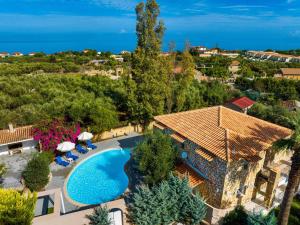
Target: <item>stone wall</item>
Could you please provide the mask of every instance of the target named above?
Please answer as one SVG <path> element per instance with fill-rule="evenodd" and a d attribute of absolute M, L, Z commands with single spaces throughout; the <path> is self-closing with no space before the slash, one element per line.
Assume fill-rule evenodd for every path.
<path fill-rule="evenodd" d="M 188 153 L 187 162 L 198 170 L 202 176 L 207 180 L 199 186 L 199 191 L 203 197 L 208 203 L 215 207 L 220 207 L 222 197 L 222 193 L 223 185 L 226 173 L 226 169 L 227 165 L 226 162 L 217 157 L 216 157 L 211 161 L 207 160 L 195 152 L 196 149 L 199 149 L 199 146 L 188 140 L 184 142 L 184 148 Z"/>
<path fill-rule="evenodd" d="M 130 133 L 136 132 L 137 133 L 141 133 L 143 132 L 143 128 L 141 125 L 137 125 L 127 124 L 129 125 L 117 128 L 111 129 L 110 131 L 106 131 L 102 133 L 94 135 L 94 141 L 99 141 L 113 138 L 126 135 Z"/>
<path fill-rule="evenodd" d="M 261 152 L 261 156 L 263 159 L 257 162 L 249 162 L 241 158 L 239 161 L 232 161 L 229 165 L 224 184 L 222 200 L 221 208 L 225 208 L 234 206 L 238 204 L 243 204 L 247 202 L 251 201 L 253 191 L 255 186 L 254 186 L 257 174 L 263 167 L 265 152 Z"/>

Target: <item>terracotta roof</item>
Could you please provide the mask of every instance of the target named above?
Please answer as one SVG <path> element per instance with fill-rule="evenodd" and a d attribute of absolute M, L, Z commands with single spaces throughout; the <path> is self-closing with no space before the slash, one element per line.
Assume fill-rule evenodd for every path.
<path fill-rule="evenodd" d="M 251 106 L 256 102 L 252 100 L 247 97 L 239 97 L 241 98 L 236 98 L 230 101 L 230 103 L 240 108 L 240 109 L 244 109 L 249 107 Z"/>
<path fill-rule="evenodd" d="M 171 137 L 180 143 L 183 143 L 186 139 L 180 135 L 175 133 L 174 133 L 170 135 Z"/>
<path fill-rule="evenodd" d="M 210 153 L 226 161 L 236 160 L 242 158 L 248 159 L 252 157 L 257 159 L 259 152 L 268 149 L 274 141 L 290 136 L 292 132 L 291 130 L 238 112 L 221 106 L 215 106 L 217 107 L 212 107 L 189 111 L 165 115 L 155 117 L 155 120 L 163 124 L 200 147 L 205 149 Z"/>
<path fill-rule="evenodd" d="M 231 61 L 233 62 L 229 65 L 234 66 L 239 66 L 240 64 L 240 62 L 236 60 L 233 60 L 235 61 Z"/>
<path fill-rule="evenodd" d="M 21 127 L 15 128 L 13 132 L 10 132 L 9 129 L 4 130 L 0 130 L 0 145 L 12 143 L 18 142 L 30 139 L 34 138 L 33 137 L 33 133 L 32 126 L 23 126 L 25 127 Z"/>
<path fill-rule="evenodd" d="M 157 123 L 154 123 L 154 126 L 162 130 L 164 130 L 166 127 L 161 124 Z"/>
<path fill-rule="evenodd" d="M 212 153 L 205 151 L 207 150 L 200 149 L 196 149 L 195 152 L 200 155 L 200 156 L 204 158 L 208 161 L 212 161 L 214 159 L 215 155 L 211 154 Z"/>
<path fill-rule="evenodd" d="M 197 186 L 205 181 L 205 179 L 198 174 L 194 169 L 187 165 L 183 163 L 179 165 L 177 165 L 175 170 L 177 174 L 180 178 L 188 177 L 189 182 L 189 186 L 192 188 L 196 187 Z"/>
<path fill-rule="evenodd" d="M 281 68 L 281 71 L 283 75 L 300 75 L 300 68 Z"/>

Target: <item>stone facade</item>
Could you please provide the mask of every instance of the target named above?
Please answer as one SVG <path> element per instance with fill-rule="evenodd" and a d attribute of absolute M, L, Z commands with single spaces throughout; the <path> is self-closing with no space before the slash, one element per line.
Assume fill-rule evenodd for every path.
<path fill-rule="evenodd" d="M 188 156 L 185 162 L 192 166 L 206 181 L 193 190 L 199 191 L 208 204 L 218 209 L 226 209 L 231 208 L 239 204 L 244 204 L 252 200 L 260 190 L 259 189 L 263 187 L 265 190 L 265 199 L 264 206 L 269 208 L 273 200 L 276 187 L 277 188 L 281 172 L 280 165 L 282 165 L 282 161 L 289 161 L 292 153 L 284 152 L 275 152 L 270 149 L 259 153 L 260 160 L 252 162 L 244 159 L 241 159 L 237 161 L 226 162 L 218 157 L 215 157 L 210 161 L 196 153 L 196 149 L 202 148 L 189 140 L 185 140 L 184 143 L 180 143 L 174 140 L 180 150 L 188 152 Z M 269 171 L 268 181 L 262 186 L 260 186 L 257 181 L 265 169 Z M 164 128 L 163 132 L 170 135 L 174 133 L 170 128 Z"/>

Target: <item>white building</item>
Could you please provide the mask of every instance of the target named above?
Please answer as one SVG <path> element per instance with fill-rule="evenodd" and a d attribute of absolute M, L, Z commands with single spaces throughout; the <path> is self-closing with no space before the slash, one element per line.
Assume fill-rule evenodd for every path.
<path fill-rule="evenodd" d="M 33 138 L 33 131 L 32 126 L 27 126 L 15 128 L 14 128 L 10 123 L 9 128 L 10 129 L 0 130 L 0 155 L 14 154 L 17 153 L 30 150 L 36 147 L 38 143 Z"/>

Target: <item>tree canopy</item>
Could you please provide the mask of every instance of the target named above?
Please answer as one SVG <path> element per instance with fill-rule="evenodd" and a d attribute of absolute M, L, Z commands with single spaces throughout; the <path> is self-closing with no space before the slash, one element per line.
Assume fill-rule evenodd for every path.
<path fill-rule="evenodd" d="M 133 159 L 138 163 L 138 168 L 142 173 L 145 177 L 145 183 L 153 185 L 161 181 L 167 177 L 173 169 L 177 152 L 176 148 L 173 145 L 170 137 L 157 130 L 154 130 L 153 133 L 146 134 L 144 140 L 138 144 L 133 152 Z"/>
<path fill-rule="evenodd" d="M 147 186 L 142 186 L 133 194 L 132 201 L 129 208 L 129 215 L 133 223 L 137 225 L 150 225 L 155 224 L 168 225 L 174 222 L 180 222 L 187 225 L 198 225 L 206 215 L 206 207 L 204 202 L 199 195 L 193 195 L 191 189 L 188 185 L 188 180 L 184 179 L 182 180 L 171 174 L 168 179 L 151 188 Z"/>
<path fill-rule="evenodd" d="M 34 211 L 37 198 L 36 194 L 29 193 L 25 194 L 12 189 L 0 189 L 0 224 L 3 225 L 31 225 L 34 217 Z"/>

